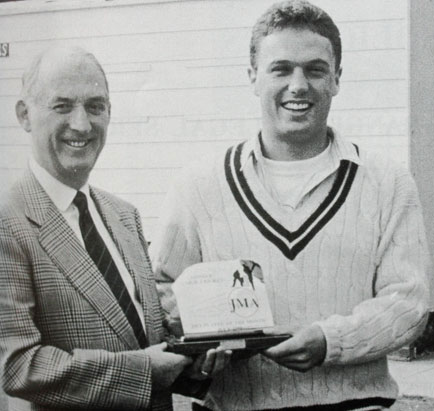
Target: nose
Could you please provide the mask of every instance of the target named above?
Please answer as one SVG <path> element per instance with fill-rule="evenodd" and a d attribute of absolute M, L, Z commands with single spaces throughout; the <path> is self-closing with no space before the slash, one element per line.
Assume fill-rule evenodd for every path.
<path fill-rule="evenodd" d="M 291 74 L 289 78 L 288 90 L 293 94 L 296 95 L 302 94 L 308 90 L 309 85 L 303 69 L 300 67 L 296 67 Z"/>
<path fill-rule="evenodd" d="M 89 132 L 92 128 L 91 124 L 89 120 L 88 115 L 83 105 L 76 105 L 70 115 L 69 125 L 71 129 L 76 131 L 83 132 Z"/>

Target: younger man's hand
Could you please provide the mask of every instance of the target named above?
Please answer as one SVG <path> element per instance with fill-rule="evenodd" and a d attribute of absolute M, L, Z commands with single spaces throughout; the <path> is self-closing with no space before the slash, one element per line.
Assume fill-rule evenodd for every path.
<path fill-rule="evenodd" d="M 326 340 L 321 328 L 317 325 L 313 325 L 296 333 L 290 338 L 275 346 L 263 351 L 263 354 L 281 365 L 294 370 L 304 372 L 309 370 L 316 366 L 320 365 L 324 360 L 326 355 Z"/>

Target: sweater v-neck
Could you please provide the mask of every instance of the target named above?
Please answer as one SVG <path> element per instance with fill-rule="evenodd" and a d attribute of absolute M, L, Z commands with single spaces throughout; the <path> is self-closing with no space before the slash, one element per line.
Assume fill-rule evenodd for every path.
<path fill-rule="evenodd" d="M 319 197 L 309 203 L 308 214 L 305 207 L 290 212 L 279 204 L 266 190 L 252 164 L 246 162 L 246 157 L 251 154 L 245 147 L 245 142 L 226 151 L 225 170 L 226 178 L 236 202 L 249 220 L 256 226 L 259 231 L 279 248 L 288 258 L 293 259 L 309 242 L 334 216 L 345 202 L 358 168 L 357 162 L 352 162 L 347 159 L 337 161 L 338 166 L 335 172 L 331 171 L 328 177 L 329 181 L 321 185 L 322 190 L 318 190 Z M 296 226 L 292 225 L 294 221 L 303 221 Z M 305 218 L 299 218 L 301 213 Z"/>

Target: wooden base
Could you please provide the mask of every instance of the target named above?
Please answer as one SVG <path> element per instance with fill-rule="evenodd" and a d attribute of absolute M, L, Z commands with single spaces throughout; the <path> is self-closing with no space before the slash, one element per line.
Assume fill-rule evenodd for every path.
<path fill-rule="evenodd" d="M 175 353 L 189 356 L 203 353 L 212 348 L 220 348 L 226 350 L 236 350 L 257 351 L 265 349 L 278 344 L 281 342 L 286 340 L 292 336 L 290 334 L 268 335 L 261 334 L 263 335 L 247 336 L 234 336 L 221 338 L 217 337 L 199 340 L 190 339 L 186 340 L 172 338 L 168 340 L 168 350 Z"/>

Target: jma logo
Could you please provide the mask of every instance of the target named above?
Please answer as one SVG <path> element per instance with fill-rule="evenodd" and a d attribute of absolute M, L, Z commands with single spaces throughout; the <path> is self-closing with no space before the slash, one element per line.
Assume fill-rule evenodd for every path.
<path fill-rule="evenodd" d="M 259 303 L 257 297 L 253 291 L 249 288 L 246 288 L 237 288 L 232 291 L 229 296 L 229 300 L 230 312 L 242 317 L 249 317 L 255 314 L 259 307 Z"/>

